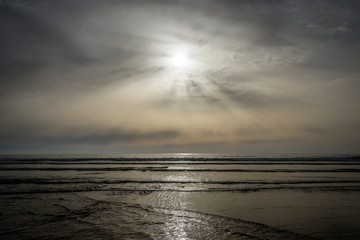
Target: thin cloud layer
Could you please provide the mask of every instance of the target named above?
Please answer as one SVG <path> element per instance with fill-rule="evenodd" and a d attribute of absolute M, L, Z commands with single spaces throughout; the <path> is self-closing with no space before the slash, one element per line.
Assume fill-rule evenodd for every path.
<path fill-rule="evenodd" d="M 359 96 L 358 40 L 360 36 L 360 4 L 355 1 L 117 1 L 37 1 L 0 1 L 0 100 L 0 152 L 59 152 L 67 150 L 86 152 L 171 152 L 175 151 L 210 152 L 353 152 L 358 150 L 360 125 Z M 173 63 L 175 56 L 180 53 L 186 56 L 186 66 L 180 67 Z"/>

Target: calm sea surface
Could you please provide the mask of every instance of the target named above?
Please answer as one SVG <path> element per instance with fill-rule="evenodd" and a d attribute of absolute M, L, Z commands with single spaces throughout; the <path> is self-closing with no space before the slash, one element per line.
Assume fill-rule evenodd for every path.
<path fill-rule="evenodd" d="M 146 155 L 0 155 L 0 239 L 338 239 L 360 239 L 360 155 L 336 155 L 332 154 L 306 155 L 230 155 L 208 154 L 148 154 Z"/>

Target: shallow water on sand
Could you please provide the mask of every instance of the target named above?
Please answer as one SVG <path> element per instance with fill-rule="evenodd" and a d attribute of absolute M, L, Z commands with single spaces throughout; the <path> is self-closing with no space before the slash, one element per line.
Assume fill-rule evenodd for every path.
<path fill-rule="evenodd" d="M 267 156 L 187 155 L 108 156 L 70 155 L 0 156 L 0 239 L 180 239 L 360 239 L 360 234 L 360 158 L 354 155 L 342 156 L 327 155 L 315 156 Z"/>

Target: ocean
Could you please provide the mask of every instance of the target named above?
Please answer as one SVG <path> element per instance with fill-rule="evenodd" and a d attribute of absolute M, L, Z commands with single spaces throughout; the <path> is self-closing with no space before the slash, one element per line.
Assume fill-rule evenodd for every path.
<path fill-rule="evenodd" d="M 341 240 L 360 239 L 360 155 L 351 154 L 347 155 L 324 154 L 312 155 L 256 154 L 250 155 L 204 154 L 179 153 L 175 154 L 105 155 L 0 155 L 0 239 L 212 239 L 312 239 Z"/>

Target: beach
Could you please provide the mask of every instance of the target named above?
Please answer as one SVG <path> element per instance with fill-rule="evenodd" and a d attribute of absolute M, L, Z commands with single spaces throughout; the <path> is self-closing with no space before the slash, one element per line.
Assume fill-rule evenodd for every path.
<path fill-rule="evenodd" d="M 232 155 L 189 154 L 160 154 L 156 155 L 3 155 L 0 159 L 0 224 L 0 239 L 256 239 L 358 239 L 360 235 L 360 205 L 358 200 L 360 196 L 360 159 L 355 155 L 254 155 L 246 156 Z"/>

